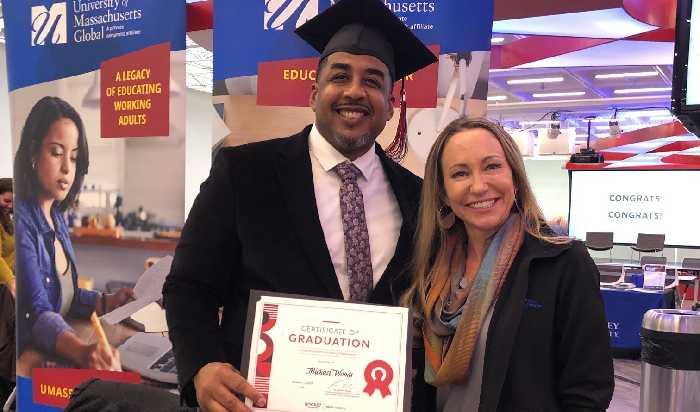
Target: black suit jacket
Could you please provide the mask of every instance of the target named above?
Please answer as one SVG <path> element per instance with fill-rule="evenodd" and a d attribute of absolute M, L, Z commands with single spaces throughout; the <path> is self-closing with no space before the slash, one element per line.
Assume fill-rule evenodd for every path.
<path fill-rule="evenodd" d="M 163 293 L 168 323 L 184 399 L 192 405 L 196 401 L 192 387 L 192 378 L 201 367 L 210 362 L 229 362 L 238 368 L 241 360 L 242 344 L 250 289 L 341 299 L 342 295 L 327 247 L 317 211 L 308 143 L 309 126 L 301 132 L 291 137 L 224 149 L 217 156 L 208 179 L 204 182 L 187 219 Z M 405 270 L 410 259 L 420 190 L 420 179 L 388 158 L 377 144 L 376 150 L 398 202 L 403 220 L 395 254 L 369 298 L 372 303 L 395 304 L 411 280 Z M 218 309 L 224 307 L 221 326 L 218 321 Z"/>

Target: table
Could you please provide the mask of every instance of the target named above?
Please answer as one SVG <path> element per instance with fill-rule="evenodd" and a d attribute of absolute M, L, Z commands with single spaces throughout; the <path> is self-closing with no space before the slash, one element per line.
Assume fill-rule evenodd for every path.
<path fill-rule="evenodd" d="M 615 357 L 638 357 L 640 350 L 640 333 L 643 316 L 649 309 L 670 308 L 675 307 L 674 289 L 666 289 L 662 291 L 650 291 L 639 289 L 622 290 L 618 289 L 601 288 L 601 292 L 605 306 L 611 345 Z"/>

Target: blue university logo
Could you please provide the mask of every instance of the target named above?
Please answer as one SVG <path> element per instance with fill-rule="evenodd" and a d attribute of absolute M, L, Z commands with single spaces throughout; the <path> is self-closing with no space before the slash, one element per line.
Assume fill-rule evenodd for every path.
<path fill-rule="evenodd" d="M 46 44 L 65 44 L 67 41 L 67 23 L 66 2 L 52 3 L 48 8 L 44 5 L 34 6 L 31 9 L 31 46 L 42 46 Z"/>
<path fill-rule="evenodd" d="M 263 17 L 264 30 L 293 31 L 305 22 L 318 14 L 318 0 L 263 0 L 265 5 L 264 18 Z"/>

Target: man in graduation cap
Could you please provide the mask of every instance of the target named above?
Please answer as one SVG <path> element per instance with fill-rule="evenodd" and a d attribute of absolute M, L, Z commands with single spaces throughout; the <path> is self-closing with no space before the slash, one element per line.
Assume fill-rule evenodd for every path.
<path fill-rule="evenodd" d="M 207 411 L 247 411 L 235 395 L 242 395 L 254 401 L 264 400 L 235 369 L 240 365 L 250 289 L 394 305 L 410 282 L 408 271 L 420 191 L 420 179 L 389 158 L 375 140 L 394 113 L 392 91 L 394 82 L 436 61 L 435 57 L 380 0 L 341 0 L 297 29 L 297 34 L 321 53 L 317 78 L 311 90 L 310 103 L 316 121 L 294 136 L 225 149 L 219 153 L 187 219 L 163 293 L 183 397 L 189 405 L 196 402 Z M 431 390 L 414 385 L 413 410 L 425 412 L 434 409 Z M 422 368 L 422 353 L 415 353 L 414 367 Z M 220 325 L 218 308 L 224 307 Z"/>

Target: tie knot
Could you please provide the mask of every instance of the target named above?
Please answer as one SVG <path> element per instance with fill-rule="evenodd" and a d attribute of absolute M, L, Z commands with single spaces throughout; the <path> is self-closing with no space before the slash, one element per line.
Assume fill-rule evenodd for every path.
<path fill-rule="evenodd" d="M 361 174 L 360 169 L 352 163 L 348 161 L 345 161 L 333 167 L 335 171 L 341 179 L 343 181 L 356 181 Z"/>

